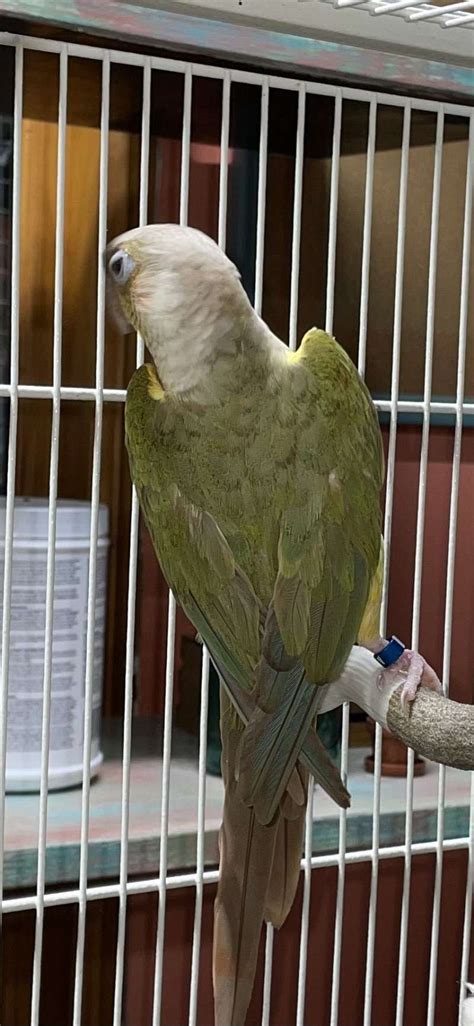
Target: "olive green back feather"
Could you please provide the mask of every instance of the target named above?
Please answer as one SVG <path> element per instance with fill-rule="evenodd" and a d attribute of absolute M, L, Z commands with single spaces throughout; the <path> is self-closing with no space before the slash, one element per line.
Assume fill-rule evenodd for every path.
<path fill-rule="evenodd" d="M 236 368 L 235 391 L 225 403 L 203 408 L 162 393 L 159 399 L 151 397 L 152 368 L 142 366 L 133 376 L 127 395 L 126 430 L 132 475 L 165 577 L 185 609 L 190 594 L 241 666 L 253 670 L 259 662 L 263 612 L 272 604 L 287 653 L 301 657 L 308 679 L 318 685 L 339 674 L 358 633 L 379 557 L 380 541 L 379 493 L 382 482 L 382 453 L 379 427 L 372 401 L 353 364 L 339 345 L 325 333 L 314 330 L 308 333 L 295 357 L 292 353 L 280 378 L 270 377 L 243 360 Z"/>
<path fill-rule="evenodd" d="M 240 795 L 254 807 L 261 822 L 269 822 L 282 798 L 319 703 L 310 688 L 338 676 L 358 634 L 380 550 L 379 494 L 383 470 L 380 433 L 373 403 L 352 362 L 333 338 L 314 329 L 305 336 L 298 354 L 288 354 L 287 362 L 274 368 L 236 356 L 235 374 L 225 401 L 204 406 L 163 393 L 152 367 L 140 367 L 129 385 L 126 408 L 126 430 L 132 475 L 163 572 L 176 597 L 203 637 L 223 679 L 254 693 L 260 713 L 248 725 L 241 750 Z M 273 704 L 264 701 L 262 644 L 270 666 L 277 667 Z M 328 788 L 336 801 L 347 805 L 347 795 L 341 783 Z M 332 778 L 327 766 L 318 778 L 324 785 Z M 282 653 L 295 663 L 285 668 L 281 661 Z M 307 746 L 305 758 L 317 770 Z M 269 622 L 274 625 L 269 639 L 265 632 Z"/>

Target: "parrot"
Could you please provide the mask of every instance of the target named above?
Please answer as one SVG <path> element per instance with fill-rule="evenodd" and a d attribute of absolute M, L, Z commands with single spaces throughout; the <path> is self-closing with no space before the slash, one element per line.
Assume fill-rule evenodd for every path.
<path fill-rule="evenodd" d="M 325 330 L 310 328 L 295 353 L 273 333 L 251 305 L 234 264 L 210 237 L 193 228 L 168 223 L 134 228 L 110 242 L 104 255 L 111 303 L 128 330 L 139 332 L 152 359 L 136 369 L 128 386 L 125 407 L 125 435 L 132 480 L 166 582 L 208 650 L 221 686 L 222 775 L 225 789 L 222 825 L 219 836 L 220 871 L 214 914 L 213 977 L 216 1026 L 244 1026 L 253 987 L 261 932 L 264 921 L 280 928 L 292 907 L 299 877 L 310 775 L 343 809 L 350 804 L 349 792 L 314 728 L 325 684 L 339 677 L 354 643 L 364 644 L 376 654 L 388 643 L 379 634 L 383 563 L 380 496 L 384 478 L 383 448 L 377 414 L 370 393 L 345 350 Z M 419 654 L 405 650 L 399 661 L 381 674 L 405 667 L 404 700 L 412 701 L 421 682 L 440 689 L 438 678 Z"/>

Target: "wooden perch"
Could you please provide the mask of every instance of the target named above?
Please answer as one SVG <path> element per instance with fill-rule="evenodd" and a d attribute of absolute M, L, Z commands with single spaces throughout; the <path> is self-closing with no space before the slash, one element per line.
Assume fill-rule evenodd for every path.
<path fill-rule="evenodd" d="M 383 727 L 387 727 L 396 737 L 428 759 L 445 765 L 467 770 L 474 770 L 474 706 L 455 702 L 424 687 L 420 687 L 414 700 L 405 711 L 401 704 L 402 675 L 391 684 L 379 686 L 378 681 L 380 671 L 371 653 L 361 647 L 353 647 L 341 678 L 325 686 L 325 695 L 321 712 L 335 708 L 345 701 L 355 702 Z"/>

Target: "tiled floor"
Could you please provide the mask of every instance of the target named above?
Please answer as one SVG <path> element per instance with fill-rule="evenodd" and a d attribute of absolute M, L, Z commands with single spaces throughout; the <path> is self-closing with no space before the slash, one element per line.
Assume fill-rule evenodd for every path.
<path fill-rule="evenodd" d="M 158 873 L 162 763 L 160 756 L 161 732 L 159 724 L 152 721 L 137 721 L 134 727 L 130 798 L 129 874 Z M 105 760 L 99 776 L 91 788 L 89 875 L 91 880 L 116 876 L 119 867 L 122 768 L 120 755 L 121 723 L 108 723 L 104 732 Z M 196 740 L 176 730 L 173 737 L 171 773 L 168 860 L 170 871 L 195 865 L 198 778 Z M 48 807 L 48 830 L 46 876 L 49 884 L 74 883 L 78 880 L 81 789 L 50 793 Z M 7 888 L 35 886 L 38 816 L 38 795 L 13 795 L 6 799 L 5 871 Z M 349 785 L 353 804 L 348 814 L 347 844 L 349 849 L 371 847 L 373 778 L 362 768 L 367 749 L 355 748 L 349 753 Z M 381 845 L 404 843 L 406 780 L 385 778 L 381 783 Z M 428 763 L 426 774 L 414 781 L 414 841 L 435 839 L 438 768 Z M 467 833 L 470 775 L 450 768 L 447 772 L 445 837 L 463 836 Z M 338 810 L 326 795 L 317 788 L 314 801 L 313 849 L 319 852 L 335 851 L 338 846 Z M 206 780 L 206 862 L 215 863 L 217 859 L 217 832 L 220 824 L 223 790 L 221 779 L 208 776 Z"/>

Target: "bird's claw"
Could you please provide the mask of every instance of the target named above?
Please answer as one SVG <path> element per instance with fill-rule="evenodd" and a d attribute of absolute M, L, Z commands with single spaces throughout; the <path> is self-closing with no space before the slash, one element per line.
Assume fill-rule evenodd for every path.
<path fill-rule="evenodd" d="M 419 652 L 406 649 L 397 661 L 381 672 L 382 682 L 393 682 L 394 676 L 401 674 L 405 677 L 401 697 L 401 705 L 406 710 L 411 702 L 415 699 L 418 689 L 422 685 L 438 693 L 442 693 L 442 685 L 436 673 Z"/>

